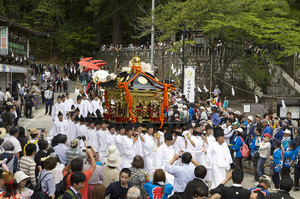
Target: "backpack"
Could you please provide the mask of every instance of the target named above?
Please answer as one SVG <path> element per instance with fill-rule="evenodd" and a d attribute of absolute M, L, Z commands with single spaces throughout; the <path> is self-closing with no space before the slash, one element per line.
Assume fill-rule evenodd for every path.
<path fill-rule="evenodd" d="M 241 138 L 241 139 L 243 143 L 242 149 L 239 150 L 241 150 L 241 154 L 243 158 L 248 158 L 250 153 L 249 146 L 248 148 L 247 143 L 246 145 L 243 139 L 244 138 Z"/>
<path fill-rule="evenodd" d="M 30 143 L 32 143 L 30 140 L 29 139 L 25 145 L 24 144 L 23 153 L 24 157 L 26 154 L 26 150 L 25 152 L 26 146 Z M 33 143 L 34 144 L 35 144 L 40 140 L 35 140 Z"/>
<path fill-rule="evenodd" d="M 62 199 L 66 192 L 68 194 L 73 198 L 71 199 L 78 199 L 78 196 L 74 194 L 72 190 L 69 189 L 65 191 L 64 194 L 59 197 L 58 198 L 58 199 Z"/>
<path fill-rule="evenodd" d="M 55 197 L 56 198 L 57 198 L 64 194 L 66 190 L 66 180 L 68 176 L 70 173 L 69 171 L 60 182 L 56 184 Z"/>
<path fill-rule="evenodd" d="M 49 174 L 51 173 L 47 173 L 41 180 L 41 181 L 37 183 L 37 185 L 32 188 L 31 188 L 34 192 L 32 196 L 31 195 L 31 199 L 48 199 L 48 195 L 47 193 L 48 189 L 46 192 L 42 190 L 41 183 L 45 177 Z"/>

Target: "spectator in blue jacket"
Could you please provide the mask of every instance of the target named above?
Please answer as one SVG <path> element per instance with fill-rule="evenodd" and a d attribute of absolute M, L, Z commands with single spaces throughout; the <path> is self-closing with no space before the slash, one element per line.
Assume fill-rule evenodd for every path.
<path fill-rule="evenodd" d="M 288 146 L 287 148 L 284 148 L 282 144 L 281 146 L 284 151 L 283 157 L 285 158 L 285 159 L 283 167 L 281 173 L 281 177 L 283 178 L 285 176 L 290 177 L 290 168 L 292 163 L 296 158 L 295 159 L 296 146 L 296 142 L 294 140 L 290 140 L 292 141 L 289 141 Z"/>
<path fill-rule="evenodd" d="M 253 122 L 253 120 L 254 120 L 252 116 L 251 115 L 247 117 L 247 121 L 248 123 L 246 132 L 247 136 L 247 140 L 246 141 L 248 145 L 250 145 L 254 137 L 255 137 L 254 130 L 256 126 L 255 125 Z"/>
<path fill-rule="evenodd" d="M 282 141 L 284 134 L 282 127 L 282 121 L 278 120 L 275 120 L 275 128 L 273 132 L 273 141 L 277 140 Z"/>
<path fill-rule="evenodd" d="M 275 189 L 279 189 L 279 184 L 280 180 L 279 173 L 281 172 L 283 165 L 283 152 L 280 147 L 281 146 L 281 142 L 278 140 L 277 140 L 273 143 L 275 148 L 273 155 L 271 157 L 270 155 L 270 160 L 273 160 L 274 164 L 275 164 L 274 173 L 272 177 L 273 182 L 275 186 Z"/>
<path fill-rule="evenodd" d="M 279 120 L 275 120 L 274 125 L 275 125 L 275 129 L 273 130 L 271 144 L 271 153 L 272 155 L 275 148 L 273 143 L 277 140 L 282 141 L 284 134 L 282 127 L 281 129 L 282 125 L 282 122 Z"/>
<path fill-rule="evenodd" d="M 173 188 L 171 184 L 170 183 L 166 184 L 165 185 L 166 180 L 165 171 L 161 169 L 158 169 L 154 172 L 153 177 L 153 181 L 148 181 L 144 186 L 145 190 L 150 198 L 151 199 L 159 198 L 163 199 L 167 199 L 168 197 L 172 192 Z"/>
<path fill-rule="evenodd" d="M 241 151 L 243 144 L 243 137 L 242 139 L 243 134 L 243 130 L 240 128 L 239 128 L 235 131 L 236 133 L 236 135 L 234 139 L 233 140 L 231 147 L 235 152 L 236 153 L 235 158 L 235 168 L 237 169 L 241 169 L 241 170 L 243 169 L 242 164 L 242 158 Z"/>
<path fill-rule="evenodd" d="M 218 110 L 216 106 L 214 106 L 211 108 L 212 112 L 211 119 L 213 126 L 213 128 L 217 128 L 219 125 L 221 121 L 219 116 L 217 112 L 218 112 Z"/>
<path fill-rule="evenodd" d="M 300 158 L 299 154 L 300 150 L 300 146 L 299 145 L 296 149 L 295 153 L 294 156 L 295 154 L 295 159 L 298 160 L 297 164 L 295 165 L 294 180 L 295 186 L 294 191 L 299 191 L 299 186 L 300 170 L 300 163 L 299 159 L 300 161 L 299 157 Z"/>
<path fill-rule="evenodd" d="M 290 134 L 291 136 L 291 131 L 287 129 L 284 131 L 284 136 L 282 140 L 282 144 L 284 149 L 288 147 L 288 144 L 291 140 Z"/>
<path fill-rule="evenodd" d="M 268 125 L 268 120 L 267 119 L 263 119 L 261 122 L 261 124 L 263 128 L 264 132 L 262 133 L 265 134 L 267 133 L 271 135 L 272 138 L 272 130 Z"/>
<path fill-rule="evenodd" d="M 258 161 L 259 157 L 259 152 L 258 154 L 259 148 L 259 138 L 261 137 L 262 129 L 262 128 L 259 124 L 258 126 L 254 128 L 255 136 L 252 141 L 252 142 L 249 147 L 251 151 L 250 155 L 251 153 L 253 163 L 254 175 L 254 179 L 255 181 L 259 181 L 259 178 L 257 168 Z"/>

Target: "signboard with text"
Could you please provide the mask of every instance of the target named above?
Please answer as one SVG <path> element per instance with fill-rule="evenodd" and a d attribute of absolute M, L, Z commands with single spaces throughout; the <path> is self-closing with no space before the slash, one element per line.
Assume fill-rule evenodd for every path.
<path fill-rule="evenodd" d="M 18 33 L 20 32 L 14 31 L 9 31 L 9 44 L 8 49 L 9 47 L 9 52 L 14 54 L 14 55 L 19 57 L 23 57 L 28 55 L 28 45 L 27 41 L 28 39 L 25 35 Z"/>
<path fill-rule="evenodd" d="M 191 66 L 185 66 L 184 77 L 184 88 L 183 90 L 186 97 L 189 102 L 194 102 L 195 100 L 195 90 L 194 92 L 195 84 L 195 67 Z"/>
<path fill-rule="evenodd" d="M 0 55 L 8 55 L 8 27 L 2 26 L 0 28 L 0 37 L 1 41 L 0 42 L 1 42 L 0 49 Z"/>

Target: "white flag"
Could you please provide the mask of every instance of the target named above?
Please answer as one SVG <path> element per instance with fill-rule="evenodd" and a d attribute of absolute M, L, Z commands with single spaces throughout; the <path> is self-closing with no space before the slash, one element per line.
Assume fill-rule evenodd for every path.
<path fill-rule="evenodd" d="M 234 97 L 235 93 L 234 88 L 232 86 L 232 94 Z"/>
<path fill-rule="evenodd" d="M 286 106 L 284 101 L 283 98 L 281 102 L 282 104 L 282 108 L 285 109 L 286 109 Z"/>
<path fill-rule="evenodd" d="M 176 71 L 173 64 L 172 63 L 171 68 L 172 73 L 173 75 Z"/>
<path fill-rule="evenodd" d="M 258 98 L 256 94 L 255 97 L 255 103 L 258 103 Z"/>
<path fill-rule="evenodd" d="M 181 74 L 181 69 L 178 69 L 178 74 L 177 72 L 178 75 Z"/>
<path fill-rule="evenodd" d="M 198 85 L 198 90 L 201 94 L 202 92 L 202 91 Z"/>
<path fill-rule="evenodd" d="M 207 86 L 203 85 L 203 88 L 205 92 L 209 92 L 209 90 L 205 87 Z"/>

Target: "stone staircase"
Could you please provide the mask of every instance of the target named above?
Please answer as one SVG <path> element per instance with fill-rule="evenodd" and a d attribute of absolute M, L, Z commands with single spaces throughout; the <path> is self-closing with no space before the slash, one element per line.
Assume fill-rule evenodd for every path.
<path fill-rule="evenodd" d="M 274 67 L 271 81 L 271 85 L 267 87 L 267 93 L 268 95 L 279 96 L 285 96 L 283 97 L 290 96 L 299 96 L 300 94 L 300 86 L 298 82 L 296 81 L 294 84 L 294 80 L 284 69 L 277 65 L 272 66 Z"/>

